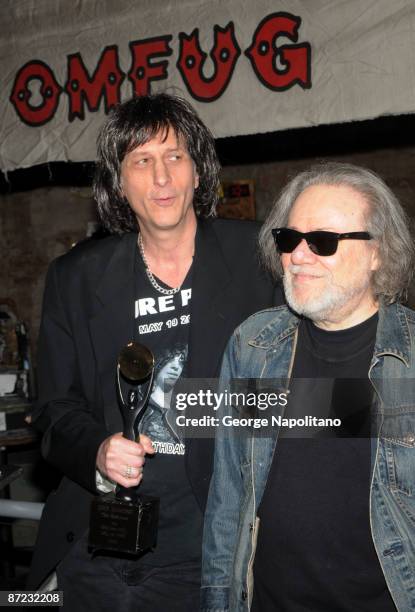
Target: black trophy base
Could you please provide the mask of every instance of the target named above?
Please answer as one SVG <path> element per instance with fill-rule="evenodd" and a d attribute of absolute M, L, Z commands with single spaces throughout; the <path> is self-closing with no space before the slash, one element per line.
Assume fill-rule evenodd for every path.
<path fill-rule="evenodd" d="M 91 506 L 89 537 L 89 546 L 96 550 L 109 551 L 131 554 L 138 554 L 148 549 L 155 547 L 157 538 L 157 532 L 159 509 L 159 499 L 147 496 L 138 496 L 132 503 L 115 497 L 113 493 L 110 493 L 93 499 Z"/>

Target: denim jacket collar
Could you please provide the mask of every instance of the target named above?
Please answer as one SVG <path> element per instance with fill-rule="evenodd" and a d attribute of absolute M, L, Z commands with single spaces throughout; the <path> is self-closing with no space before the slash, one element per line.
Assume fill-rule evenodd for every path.
<path fill-rule="evenodd" d="M 299 325 L 301 319 L 285 306 L 280 306 L 271 310 L 276 314 L 268 324 L 261 329 L 259 333 L 248 341 L 248 344 L 254 347 L 267 350 L 278 344 L 288 336 L 295 332 Z"/>
<path fill-rule="evenodd" d="M 409 368 L 413 358 L 412 353 L 410 332 L 406 314 L 408 311 L 403 308 L 398 302 L 388 306 L 380 306 L 379 313 L 379 320 L 374 351 L 374 359 L 384 355 L 392 355 L 403 361 L 406 367 Z"/>
<path fill-rule="evenodd" d="M 411 337 L 405 311 L 400 304 L 396 303 L 388 306 L 381 305 L 379 309 L 379 317 L 374 354 L 374 359 L 384 355 L 393 355 L 405 363 L 408 368 L 412 362 Z M 274 309 L 275 315 L 271 321 L 261 329 L 259 333 L 248 341 L 251 346 L 262 349 L 267 350 L 278 344 L 297 329 L 301 319 L 284 305 Z"/>

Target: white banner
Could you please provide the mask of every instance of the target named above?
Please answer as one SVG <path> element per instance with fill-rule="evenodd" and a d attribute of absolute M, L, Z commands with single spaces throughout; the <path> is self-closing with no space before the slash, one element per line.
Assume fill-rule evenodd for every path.
<path fill-rule="evenodd" d="M 193 104 L 216 137 L 242 135 L 372 118 L 388 114 L 414 113 L 415 109 L 415 81 L 412 52 L 415 47 L 415 0 L 259 0 L 249 3 L 244 0 L 116 0 L 2 0 L 0 7 L 2 39 L 0 43 L 1 115 L 0 165 L 6 171 L 52 161 L 85 161 L 94 159 L 97 131 L 112 106 L 135 95 L 166 90 L 183 95 Z"/>

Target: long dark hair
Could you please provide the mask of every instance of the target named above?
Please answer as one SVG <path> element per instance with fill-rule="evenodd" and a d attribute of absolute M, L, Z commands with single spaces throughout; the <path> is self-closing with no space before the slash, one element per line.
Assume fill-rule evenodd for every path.
<path fill-rule="evenodd" d="M 110 233 L 120 234 L 137 230 L 137 220 L 121 190 L 121 163 L 126 155 L 138 146 L 144 144 L 161 132 L 167 135 L 168 129 L 173 129 L 178 138 L 182 138 L 195 165 L 199 180 L 199 186 L 195 189 L 193 203 L 197 215 L 201 217 L 214 216 L 218 194 L 220 166 L 216 155 L 213 136 L 189 103 L 180 97 L 164 93 L 135 97 L 115 107 L 100 132 L 97 143 L 98 155 L 93 187 L 101 222 Z"/>

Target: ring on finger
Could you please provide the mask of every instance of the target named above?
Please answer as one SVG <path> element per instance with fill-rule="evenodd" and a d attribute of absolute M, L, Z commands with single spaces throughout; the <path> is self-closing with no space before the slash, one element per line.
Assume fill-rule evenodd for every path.
<path fill-rule="evenodd" d="M 134 470 L 133 466 L 127 465 L 124 471 L 124 477 L 129 479 L 134 477 L 133 474 L 133 470 Z"/>

